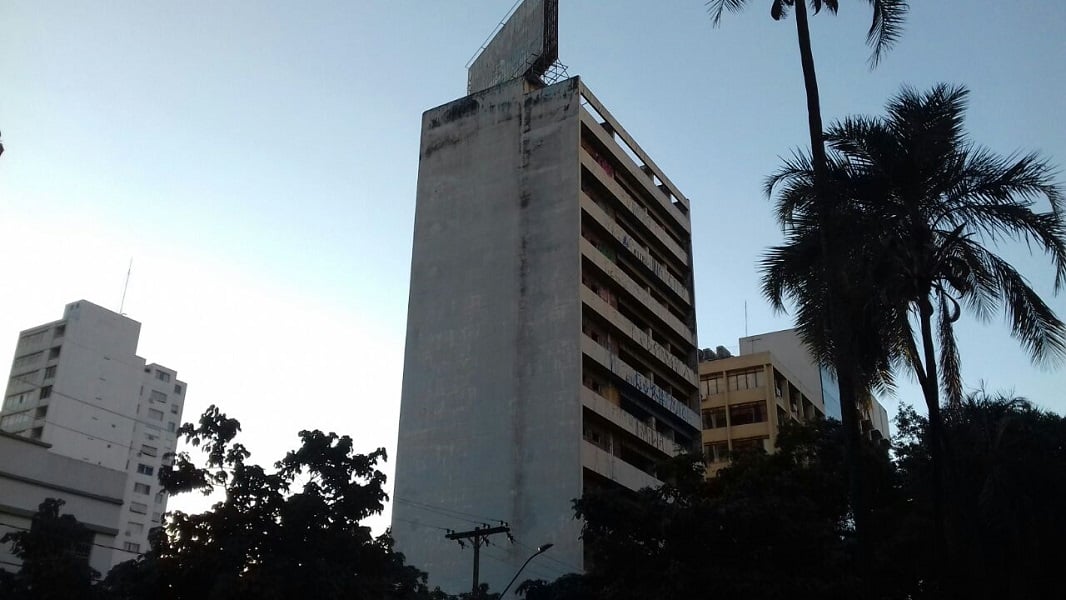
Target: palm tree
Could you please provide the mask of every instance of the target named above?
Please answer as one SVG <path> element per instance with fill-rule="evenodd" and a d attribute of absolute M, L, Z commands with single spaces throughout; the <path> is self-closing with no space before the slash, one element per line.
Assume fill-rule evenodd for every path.
<path fill-rule="evenodd" d="M 879 286 L 854 285 L 842 295 L 843 304 L 861 300 L 883 314 L 869 330 L 881 336 L 886 360 L 903 362 L 917 377 L 928 409 L 934 486 L 934 517 L 943 537 L 943 466 L 945 461 L 940 408 L 940 387 L 954 404 L 962 397 L 960 358 L 953 327 L 965 306 L 980 319 L 988 320 L 997 309 L 1003 309 L 1012 332 L 1035 362 L 1056 362 L 1066 358 L 1066 326 L 1010 263 L 990 249 L 1005 240 L 1022 241 L 1047 253 L 1055 269 L 1055 293 L 1066 283 L 1066 223 L 1062 191 L 1053 183 L 1053 168 L 1036 154 L 1000 156 L 969 141 L 962 128 L 968 90 L 941 84 L 924 95 L 906 87 L 888 104 L 886 117 L 852 117 L 833 125 L 825 135 L 830 149 L 831 188 L 837 200 L 833 221 L 820 217 L 824 206 L 815 200 L 814 170 L 805 154 L 794 157 L 768 181 L 767 191 L 778 190 L 778 217 L 789 232 L 789 245 L 772 250 L 764 262 L 764 289 L 775 306 L 783 306 L 785 296 L 800 304 L 819 300 L 784 275 L 797 266 L 782 259 L 793 255 L 796 236 L 810 236 L 808 222 L 829 223 L 833 228 L 823 235 L 838 242 L 849 264 L 842 272 L 842 280 L 859 273 L 877 274 Z M 1050 212 L 1034 212 L 1034 202 L 1042 198 L 1050 204 Z M 859 321 L 853 327 L 869 326 Z"/>
<path fill-rule="evenodd" d="M 856 332 L 849 329 L 846 320 L 836 319 L 840 285 L 837 280 L 836 252 L 823 234 L 820 244 L 822 276 L 818 278 L 827 288 L 822 297 L 826 300 L 819 330 L 801 328 L 806 343 L 836 371 L 840 390 L 842 419 L 845 429 L 852 505 L 860 541 L 866 520 L 861 481 L 857 403 L 865 391 L 856 389 L 862 377 L 852 370 L 850 342 L 856 338 Z M 795 9 L 798 42 L 805 87 L 815 189 L 827 204 L 830 198 L 820 189 L 828 176 L 818 86 L 811 44 L 807 10 L 808 2 L 815 15 L 824 8 L 835 15 L 839 0 L 772 0 L 770 13 L 774 20 L 784 19 L 790 9 Z M 910 7 L 906 0 L 867 0 L 873 11 L 867 41 L 872 48 L 870 63 L 874 67 L 900 35 L 904 18 Z M 725 10 L 739 12 L 748 5 L 748 0 L 707 0 L 706 5 L 714 25 L 718 26 Z M 833 211 L 827 205 L 820 218 L 827 218 Z M 827 223 L 823 223 L 819 230 L 825 232 Z"/>
<path fill-rule="evenodd" d="M 826 164 L 824 149 L 823 130 L 820 108 L 820 99 L 811 43 L 807 9 L 808 1 L 814 14 L 818 14 L 823 8 L 834 14 L 838 11 L 838 0 L 771 0 L 771 16 L 775 21 L 786 18 L 790 9 L 795 9 L 797 32 L 806 96 L 810 138 L 813 157 L 813 165 L 818 178 L 823 177 Z M 871 66 L 878 64 L 886 51 L 896 42 L 901 32 L 904 18 L 909 9 L 908 0 L 867 0 L 873 11 L 871 25 L 867 34 L 867 42 L 872 48 L 870 59 Z M 725 10 L 740 12 L 749 4 L 749 0 L 707 0 L 706 5 L 714 26 L 719 26 Z"/>

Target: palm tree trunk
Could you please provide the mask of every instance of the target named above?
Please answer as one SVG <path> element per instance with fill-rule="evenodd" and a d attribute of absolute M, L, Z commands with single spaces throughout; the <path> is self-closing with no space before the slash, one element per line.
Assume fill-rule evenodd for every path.
<path fill-rule="evenodd" d="M 827 192 L 828 168 L 820 106 L 820 99 L 810 36 L 809 23 L 805 0 L 798 0 L 795 4 L 798 41 L 805 87 L 814 177 L 815 192 L 822 205 L 820 209 L 820 238 L 826 295 L 824 324 L 835 351 L 834 367 L 837 373 L 841 403 L 841 419 L 845 434 L 845 450 L 848 464 L 849 492 L 859 550 L 858 557 L 860 564 L 866 564 L 868 527 L 867 508 L 863 492 L 861 448 L 857 402 L 858 380 L 852 364 L 850 325 L 845 319 L 833 319 L 842 312 L 837 310 L 840 289 L 839 270 L 835 266 L 836 255 L 829 246 L 831 241 L 827 228 L 833 203 Z"/>
<path fill-rule="evenodd" d="M 810 37 L 809 24 L 805 0 L 798 0 L 795 5 L 798 40 L 806 95 L 809 129 L 816 189 L 827 177 L 827 163 L 824 142 L 823 126 L 820 111 L 820 98 Z"/>
<path fill-rule="evenodd" d="M 919 378 L 927 408 L 929 421 L 929 448 L 932 466 L 932 505 L 935 534 L 934 545 L 935 559 L 939 561 L 943 560 L 942 551 L 946 546 L 946 532 L 944 514 L 944 451 L 943 426 L 939 402 L 939 389 L 938 372 L 932 328 L 933 306 L 927 296 L 919 302 L 919 315 L 925 366 L 924 378 Z"/>

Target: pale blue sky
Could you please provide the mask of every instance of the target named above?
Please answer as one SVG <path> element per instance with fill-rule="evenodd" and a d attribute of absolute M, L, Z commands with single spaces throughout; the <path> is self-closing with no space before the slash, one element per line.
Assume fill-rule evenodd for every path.
<path fill-rule="evenodd" d="M 82 297 L 117 308 L 128 259 L 135 261 L 125 312 L 143 322 L 141 355 L 175 368 L 190 383 L 187 419 L 214 402 L 244 422 L 252 448 L 271 461 L 294 442 L 298 428 L 316 427 L 350 433 L 366 448 L 395 445 L 421 112 L 465 93 L 465 64 L 513 0 L 289 2 L 70 2 L 7 0 L 0 5 L 0 126 L 7 151 L 0 161 L 0 271 L 8 280 L 0 314 L 0 352 L 12 352 L 18 329 L 58 317 L 65 303 Z M 702 346 L 734 346 L 745 331 L 744 301 L 751 334 L 791 326 L 787 316 L 773 315 L 759 295 L 755 263 L 765 247 L 782 239 L 760 190 L 764 178 L 792 148 L 806 145 L 806 114 L 793 21 L 772 22 L 766 0 L 753 0 L 747 14 L 725 16 L 721 28 L 712 28 L 701 1 L 561 0 L 560 55 L 692 201 L 699 335 Z M 915 0 L 903 39 L 874 72 L 866 67 L 867 2 L 842 1 L 842 15 L 815 17 L 813 37 L 825 121 L 851 113 L 877 113 L 902 82 L 924 88 L 938 81 L 967 84 L 973 92 L 967 125 L 976 140 L 1002 152 L 1033 148 L 1066 165 L 1066 128 L 1060 106 L 1066 94 L 1066 4 L 1044 0 Z M 1013 390 L 1057 411 L 1066 413 L 1066 372 L 1034 369 L 998 320 L 990 325 L 965 324 L 960 331 L 966 383 Z M 1017 248 L 1009 252 L 1064 317 L 1066 297 L 1051 298 L 1050 267 Z M 901 388 L 901 400 L 921 403 L 913 385 Z"/>

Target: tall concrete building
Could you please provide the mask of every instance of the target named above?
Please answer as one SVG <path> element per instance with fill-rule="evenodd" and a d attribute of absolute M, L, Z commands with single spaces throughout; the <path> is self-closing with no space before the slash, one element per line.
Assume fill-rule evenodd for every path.
<path fill-rule="evenodd" d="M 507 522 L 515 542 L 500 537 L 482 553 L 479 579 L 499 591 L 537 545 L 555 544 L 539 563 L 542 573 L 556 574 L 583 569 L 584 554 L 571 502 L 591 487 L 639 488 L 656 484 L 655 461 L 698 445 L 700 433 L 689 202 L 577 76 L 551 84 L 545 76 L 554 54 L 554 1 L 525 1 L 471 68 L 469 95 L 423 114 L 402 400 L 396 467 L 392 530 L 399 550 L 448 592 L 470 589 L 472 553 L 446 538 L 442 529 L 472 529 L 480 523 Z"/>
<path fill-rule="evenodd" d="M 113 563 L 123 562 L 148 548 L 148 530 L 159 525 L 168 498 L 157 485 L 158 470 L 176 446 L 176 429 L 180 425 L 186 387 L 173 369 L 149 362 L 136 355 L 140 323 L 81 299 L 66 306 L 62 319 L 34 327 L 20 333 L 0 416 L 0 430 L 44 442 L 49 452 L 125 474 L 121 509 L 114 525 L 122 552 L 114 552 Z"/>

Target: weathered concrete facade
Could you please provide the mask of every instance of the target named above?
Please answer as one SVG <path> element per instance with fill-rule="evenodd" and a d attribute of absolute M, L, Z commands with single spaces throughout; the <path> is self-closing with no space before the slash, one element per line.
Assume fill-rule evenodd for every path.
<path fill-rule="evenodd" d="M 517 543 L 498 536 L 482 554 L 480 580 L 499 591 L 538 544 L 554 543 L 551 552 L 538 562 L 542 576 L 580 570 L 584 564 L 579 522 L 573 518 L 572 502 L 590 485 L 636 488 L 657 484 L 653 463 L 699 441 L 695 332 L 688 203 L 576 77 L 547 87 L 515 79 L 424 113 L 392 525 L 398 548 L 415 565 L 429 572 L 431 583 L 453 593 L 470 588 L 472 553 L 445 538 L 443 529 L 472 529 L 478 523 L 508 522 Z"/>

